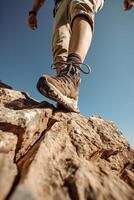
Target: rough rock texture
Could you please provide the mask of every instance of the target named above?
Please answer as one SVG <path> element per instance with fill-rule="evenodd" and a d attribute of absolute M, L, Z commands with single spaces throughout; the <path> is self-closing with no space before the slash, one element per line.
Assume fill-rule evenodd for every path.
<path fill-rule="evenodd" d="M 15 91 L 9 86 L 6 87 L 6 84 L 0 84 L 0 200 L 134 200 L 134 152 L 131 148 L 126 140 L 117 128 L 113 122 L 104 120 L 100 117 L 95 116 L 91 117 L 84 117 L 79 114 L 58 110 L 46 102 L 38 102 L 31 98 L 25 93 Z"/>

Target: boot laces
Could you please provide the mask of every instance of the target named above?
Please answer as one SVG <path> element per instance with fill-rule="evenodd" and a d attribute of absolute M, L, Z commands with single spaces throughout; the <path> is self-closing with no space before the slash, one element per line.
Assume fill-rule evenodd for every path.
<path fill-rule="evenodd" d="M 65 82 L 67 81 L 69 84 L 71 79 L 74 83 L 75 76 L 76 77 L 80 76 L 80 71 L 85 74 L 87 74 L 91 73 L 91 69 L 90 66 L 86 65 L 88 64 L 76 62 L 58 61 L 60 62 L 57 62 L 51 65 L 52 70 L 53 69 L 56 69 L 56 65 L 57 63 L 60 64 L 58 63 L 62 64 L 61 67 L 60 73 L 57 76 L 57 80 L 61 79 L 62 80 Z M 86 70 L 83 70 L 82 67 L 86 67 Z"/>
<path fill-rule="evenodd" d="M 60 74 L 61 75 L 71 74 L 71 69 L 75 75 L 75 72 L 77 75 L 78 70 L 85 74 L 90 74 L 91 72 L 91 67 L 88 65 L 84 63 L 76 62 L 74 62 L 70 61 L 72 62 L 63 61 L 59 61 L 57 62 L 52 64 L 51 67 L 52 69 L 56 69 L 56 64 L 62 64 Z M 84 67 L 86 67 L 86 70 L 81 69 Z"/>

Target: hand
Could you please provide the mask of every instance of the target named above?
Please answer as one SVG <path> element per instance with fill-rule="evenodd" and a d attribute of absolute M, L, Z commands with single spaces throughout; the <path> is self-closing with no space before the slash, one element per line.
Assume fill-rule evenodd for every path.
<path fill-rule="evenodd" d="M 33 14 L 31 14 L 28 19 L 28 25 L 32 30 L 36 30 L 37 28 L 37 19 L 35 15 Z"/>
<path fill-rule="evenodd" d="M 124 0 L 124 10 L 126 10 L 126 11 L 131 9 L 134 5 L 134 2 L 130 0 Z"/>

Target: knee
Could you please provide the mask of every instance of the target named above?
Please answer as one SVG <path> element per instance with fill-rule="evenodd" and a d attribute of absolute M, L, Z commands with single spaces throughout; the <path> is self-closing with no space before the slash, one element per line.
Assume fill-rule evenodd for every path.
<path fill-rule="evenodd" d="M 72 25 L 76 19 L 79 20 L 84 20 L 88 22 L 92 29 L 93 31 L 94 23 L 95 11 L 94 9 L 95 7 L 93 2 L 89 0 L 77 0 L 73 1 L 73 0 L 70 3 L 69 9 L 70 19 L 70 24 L 72 28 Z"/>
<path fill-rule="evenodd" d="M 91 28 L 93 32 L 94 27 L 94 23 L 91 18 L 88 17 L 84 14 L 79 14 L 75 16 L 72 21 L 71 26 L 71 30 L 72 28 L 74 23 L 76 22 L 77 24 L 81 22 L 82 21 L 87 22 Z"/>

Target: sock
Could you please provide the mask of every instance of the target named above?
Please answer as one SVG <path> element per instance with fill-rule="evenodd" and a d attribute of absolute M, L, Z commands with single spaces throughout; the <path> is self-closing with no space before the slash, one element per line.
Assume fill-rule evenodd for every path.
<path fill-rule="evenodd" d="M 71 53 L 68 55 L 67 62 L 81 63 L 81 59 L 79 55 L 75 53 Z"/>

